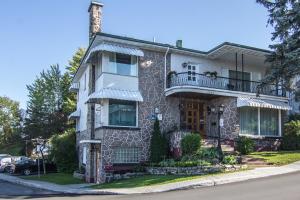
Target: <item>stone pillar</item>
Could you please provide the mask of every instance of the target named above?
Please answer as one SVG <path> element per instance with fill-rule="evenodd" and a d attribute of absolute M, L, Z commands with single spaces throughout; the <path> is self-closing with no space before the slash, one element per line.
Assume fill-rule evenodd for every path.
<path fill-rule="evenodd" d="M 96 1 L 92 1 L 90 5 L 88 10 L 89 14 L 89 21 L 90 19 L 89 26 L 89 37 L 90 41 L 97 32 L 101 32 L 102 30 L 102 9 L 104 5 L 101 3 Z"/>

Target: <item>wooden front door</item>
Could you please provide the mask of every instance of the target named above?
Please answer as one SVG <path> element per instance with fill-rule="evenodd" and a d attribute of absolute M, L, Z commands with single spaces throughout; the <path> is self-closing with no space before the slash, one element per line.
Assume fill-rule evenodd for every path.
<path fill-rule="evenodd" d="M 199 102 L 188 101 L 184 101 L 182 105 L 183 106 L 181 114 L 181 127 L 186 130 L 188 131 L 200 133 L 203 137 L 205 134 L 205 121 L 204 104 Z"/>

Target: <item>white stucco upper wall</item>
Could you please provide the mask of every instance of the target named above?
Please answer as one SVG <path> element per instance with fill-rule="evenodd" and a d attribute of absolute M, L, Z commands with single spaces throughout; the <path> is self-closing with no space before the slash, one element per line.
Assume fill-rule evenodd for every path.
<path fill-rule="evenodd" d="M 215 59 L 215 60 L 207 58 L 201 57 L 192 56 L 181 54 L 176 53 L 172 53 L 171 56 L 171 69 L 172 71 L 176 71 L 178 73 L 187 71 L 187 68 L 183 68 L 182 64 L 185 63 L 191 63 L 197 65 L 198 68 L 196 72 L 201 74 L 206 71 L 216 71 L 218 72 L 218 76 L 228 77 L 228 70 L 236 70 L 236 68 L 235 63 L 222 60 Z M 266 67 L 264 66 L 255 66 L 247 64 L 247 56 L 245 56 L 244 63 L 244 70 L 245 72 L 249 72 L 253 75 L 255 72 L 256 77 L 262 78 L 265 74 Z M 241 70 L 241 64 L 239 60 L 238 69 L 240 72 Z"/>

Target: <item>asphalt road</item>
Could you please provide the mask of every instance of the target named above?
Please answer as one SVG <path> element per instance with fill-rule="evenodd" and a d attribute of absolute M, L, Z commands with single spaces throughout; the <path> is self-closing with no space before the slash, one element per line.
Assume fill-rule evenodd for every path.
<path fill-rule="evenodd" d="M 36 189 L 31 188 L 22 186 L 21 185 L 13 184 L 5 182 L 0 181 L 0 199 L 7 199 L 13 197 L 17 197 L 15 196 L 22 197 L 35 196 L 37 197 L 50 195 L 54 195 L 55 193 L 48 191 Z"/>
<path fill-rule="evenodd" d="M 208 200 L 300 200 L 300 172 L 285 175 L 269 177 L 270 178 L 259 179 L 213 187 L 199 188 L 195 189 L 151 194 L 140 195 L 100 196 L 64 196 L 50 195 L 43 196 L 43 195 L 31 197 L 26 196 L 25 192 L 29 194 L 34 191 L 30 189 L 12 185 L 4 185 L 4 187 L 8 187 L 3 191 L 15 191 L 19 190 L 24 192 L 23 197 L 18 197 L 18 199 L 45 199 L 78 200 L 183 200 L 199 200 L 203 199 Z M 1 191 L 3 182 L 2 184 L 0 181 Z"/>

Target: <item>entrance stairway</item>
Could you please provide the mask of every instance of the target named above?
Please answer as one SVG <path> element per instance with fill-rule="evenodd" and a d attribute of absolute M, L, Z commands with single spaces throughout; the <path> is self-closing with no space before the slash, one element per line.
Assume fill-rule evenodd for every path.
<path fill-rule="evenodd" d="M 234 152 L 234 143 L 231 141 L 221 141 L 221 146 L 223 151 L 226 152 Z M 210 148 L 211 147 L 217 147 L 218 142 L 217 139 L 202 139 L 202 147 Z"/>

